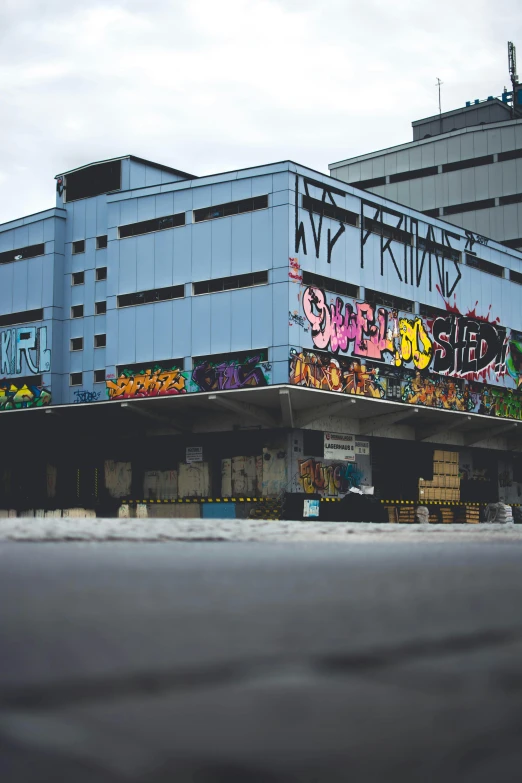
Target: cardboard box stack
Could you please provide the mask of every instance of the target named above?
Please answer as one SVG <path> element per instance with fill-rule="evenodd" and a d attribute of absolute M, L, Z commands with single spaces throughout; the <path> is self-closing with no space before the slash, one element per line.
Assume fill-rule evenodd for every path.
<path fill-rule="evenodd" d="M 456 501 L 460 500 L 460 483 L 458 457 L 459 453 L 439 450 L 435 450 L 434 454 L 433 473 L 433 480 L 419 479 L 419 501 Z"/>

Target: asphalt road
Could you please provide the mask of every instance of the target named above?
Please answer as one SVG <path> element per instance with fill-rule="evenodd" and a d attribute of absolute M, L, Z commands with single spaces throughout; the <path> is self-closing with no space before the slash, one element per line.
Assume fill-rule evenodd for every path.
<path fill-rule="evenodd" d="M 2 783 L 167 781 L 174 783 L 378 782 L 431 783 L 520 781 L 522 774 L 522 547 L 521 541 L 392 540 L 383 535 L 379 540 L 326 543 L 0 543 L 0 779 Z"/>

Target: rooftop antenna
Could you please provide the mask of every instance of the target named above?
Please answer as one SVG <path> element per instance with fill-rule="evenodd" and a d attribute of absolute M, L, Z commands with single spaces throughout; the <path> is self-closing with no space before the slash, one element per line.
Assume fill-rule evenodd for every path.
<path fill-rule="evenodd" d="M 441 113 L 442 115 L 441 108 L 441 86 L 443 83 L 438 76 L 437 78 L 437 82 L 435 86 L 438 87 L 438 91 L 439 111 L 439 125 L 440 123 L 439 133 L 442 133 L 442 118 Z"/>
<path fill-rule="evenodd" d="M 518 77 L 516 71 L 516 48 L 513 43 L 509 41 L 508 44 L 508 63 L 511 83 L 512 85 L 512 116 L 514 119 L 515 115 L 516 87 L 518 83 Z"/>

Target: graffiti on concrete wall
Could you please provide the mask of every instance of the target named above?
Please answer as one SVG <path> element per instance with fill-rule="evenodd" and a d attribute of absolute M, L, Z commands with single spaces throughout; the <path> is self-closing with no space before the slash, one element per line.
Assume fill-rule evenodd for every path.
<path fill-rule="evenodd" d="M 84 389 L 80 390 L 74 390 L 74 398 L 73 402 L 76 404 L 83 403 L 87 403 L 94 402 L 100 400 L 101 396 L 101 392 L 90 391 Z"/>
<path fill-rule="evenodd" d="M 47 346 L 47 327 L 22 326 L 14 328 L 0 330 L 0 373 L 7 375 L 13 375 L 28 371 L 33 374 L 51 371 L 51 350 Z"/>
<path fill-rule="evenodd" d="M 299 460 L 299 480 L 304 492 L 310 494 L 321 494 L 327 496 L 335 496 L 346 493 L 352 487 L 359 487 L 364 474 L 359 470 L 357 463 L 331 462 L 310 458 L 303 460 Z"/>
<path fill-rule="evenodd" d="M 303 291 L 302 304 L 304 317 L 311 330 L 310 334 L 314 348 L 340 356 L 344 354 L 366 360 L 380 361 L 392 366 L 421 371 L 427 370 L 452 377 L 483 382 L 487 380 L 508 385 L 520 382 L 522 341 L 511 339 L 507 329 L 488 317 L 480 317 L 473 311 L 465 315 L 456 312 L 430 319 L 409 313 L 400 312 L 392 308 L 335 296 L 329 296 L 320 288 L 309 286 Z"/>
<path fill-rule="evenodd" d="M 50 390 L 42 386 L 36 386 L 25 384 L 19 385 L 9 380 L 4 379 L 0 381 L 0 410 L 19 409 L 45 406 L 51 404 L 51 394 Z"/>
<path fill-rule="evenodd" d="M 149 369 L 138 371 L 130 369 L 123 369 L 116 380 L 106 380 L 106 387 L 109 400 L 123 400 L 150 397 L 174 395 L 186 393 L 186 374 L 176 367 L 166 369 L 159 366 L 153 366 Z"/>
<path fill-rule="evenodd" d="M 299 352 L 291 348 L 290 357 L 290 382 L 294 385 L 302 386 L 329 391 L 333 391 L 370 397 L 381 398 L 386 397 L 386 379 L 382 377 L 379 367 L 368 367 L 358 361 L 352 361 L 340 357 L 303 350 Z"/>
<path fill-rule="evenodd" d="M 238 389 L 253 387 L 265 386 L 270 383 L 270 364 L 262 361 L 262 355 L 257 354 L 242 361 L 232 359 L 215 363 L 208 359 L 195 366 L 192 373 L 192 379 L 197 391 L 208 392 L 212 391 Z"/>

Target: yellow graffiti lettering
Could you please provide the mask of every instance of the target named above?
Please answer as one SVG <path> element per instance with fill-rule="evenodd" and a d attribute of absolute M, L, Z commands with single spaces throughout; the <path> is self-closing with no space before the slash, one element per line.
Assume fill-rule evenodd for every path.
<path fill-rule="evenodd" d="M 429 366 L 433 355 L 433 346 L 422 321 L 418 316 L 413 320 L 402 318 L 399 319 L 399 344 L 395 356 L 395 362 L 396 366 L 400 366 L 404 363 L 413 362 L 415 368 L 422 370 Z"/>

